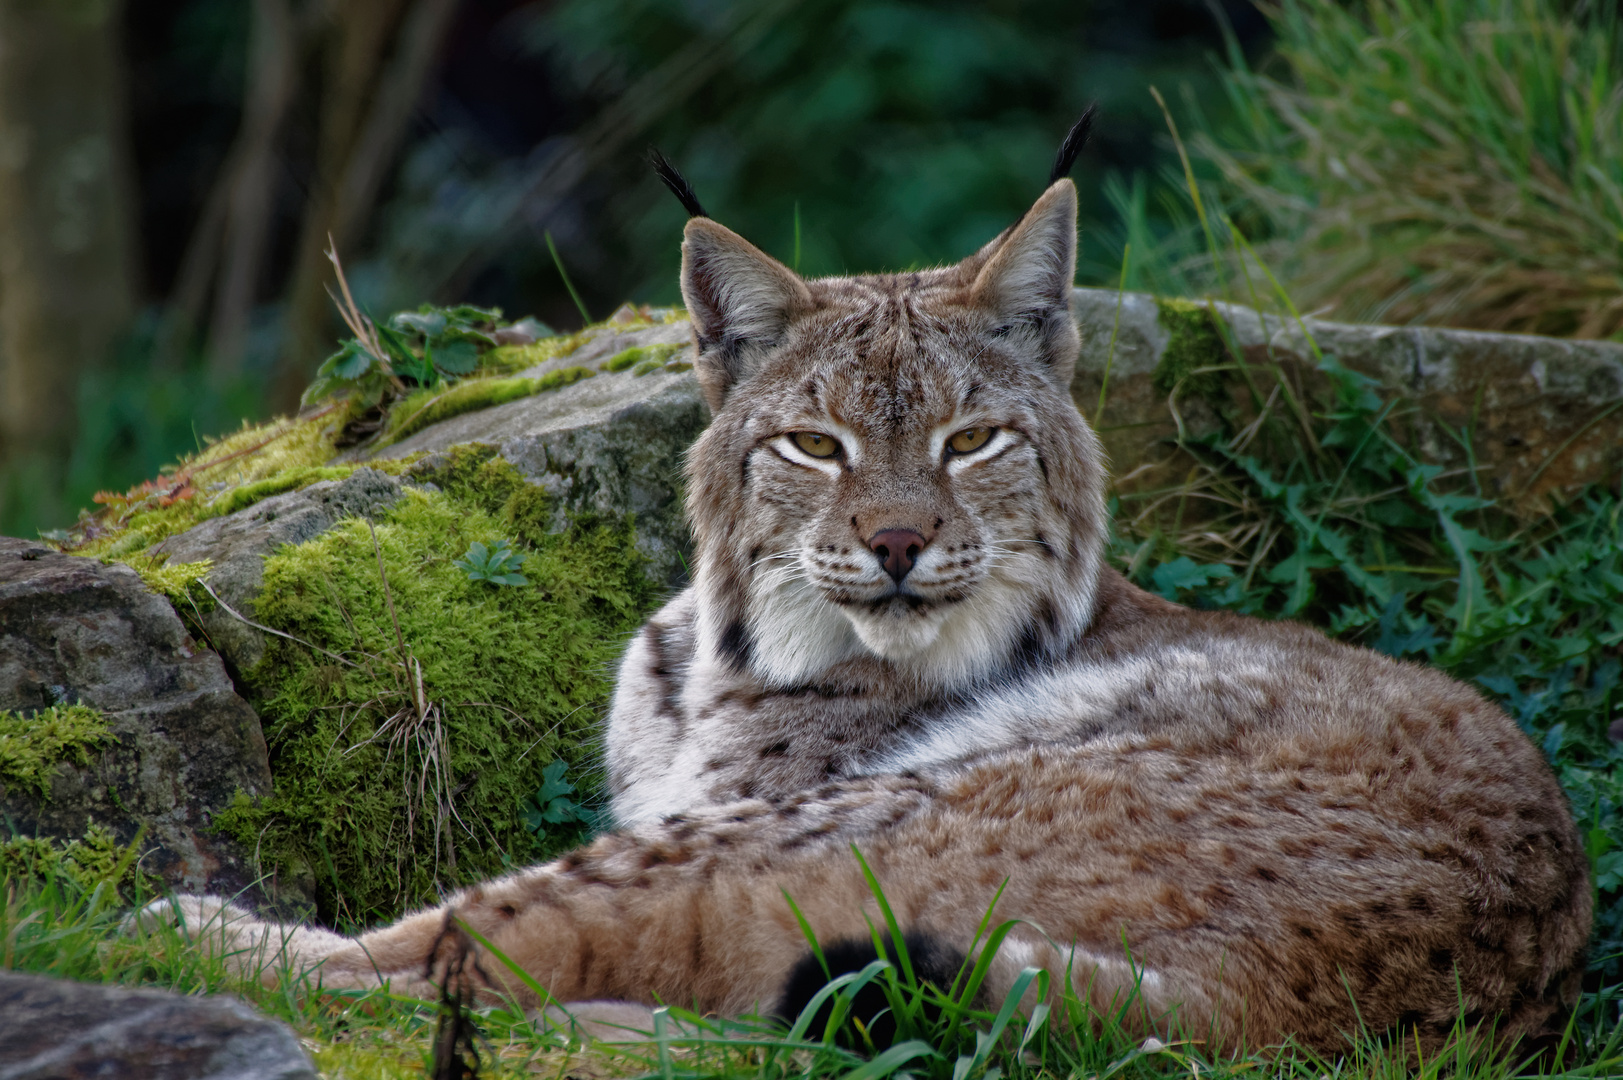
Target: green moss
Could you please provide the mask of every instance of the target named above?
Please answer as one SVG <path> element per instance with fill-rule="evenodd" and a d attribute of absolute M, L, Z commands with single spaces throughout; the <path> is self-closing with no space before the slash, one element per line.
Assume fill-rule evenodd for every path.
<path fill-rule="evenodd" d="M 680 343 L 661 343 L 642 346 L 631 347 L 616 354 L 600 365 L 601 371 L 616 372 L 635 367 L 638 374 L 646 374 L 662 365 L 685 346 Z"/>
<path fill-rule="evenodd" d="M 563 849 L 582 838 L 577 824 L 534 838 L 520 818 L 520 802 L 541 787 L 541 770 L 557 758 L 568 762 L 576 786 L 591 787 L 592 731 L 608 692 L 611 661 L 654 603 L 628 521 L 581 521 L 553 536 L 547 496 L 487 447 L 459 447 L 414 473 L 439 490 L 411 489 L 375 526 L 387 590 L 367 523 L 353 520 L 267 559 L 257 619 L 344 658 L 344 662 L 278 637 L 256 675 L 258 706 L 266 731 L 277 792 L 256 805 L 243 798 L 215 819 L 261 854 L 262 868 L 317 866 L 318 903 L 325 918 L 361 922 L 394 917 L 403 906 L 434 901 L 442 889 L 473 882 Z M 490 545 L 505 539 L 526 556 L 523 571 L 533 585 L 498 589 L 469 580 L 453 563 L 475 540 Z M 446 798 L 455 812 L 439 820 Z"/>
<path fill-rule="evenodd" d="M 491 350 L 482 359 L 484 367 L 494 371 L 511 374 L 569 355 L 604 331 L 602 323 L 584 328 L 574 334 L 542 339 L 527 345 L 504 346 Z"/>
<path fill-rule="evenodd" d="M 465 413 L 477 411 L 536 394 L 561 388 L 593 374 L 588 368 L 576 366 L 550 372 L 537 378 L 490 378 L 460 382 L 450 387 L 417 391 L 391 408 L 386 432 L 377 444 L 380 448 L 401 440 L 429 426 Z"/>
<path fill-rule="evenodd" d="M 590 369 L 580 366 L 572 366 L 547 373 L 535 380 L 536 386 L 536 392 L 544 392 L 562 388 L 594 374 Z"/>
<path fill-rule="evenodd" d="M 149 587 L 176 600 L 190 590 L 190 584 L 206 574 L 206 570 L 178 570 L 179 578 L 165 570 L 162 557 L 145 557 L 143 553 L 163 540 L 181 533 L 206 520 L 244 510 L 268 498 L 320 482 L 344 479 L 353 473 L 359 465 L 345 464 L 328 466 L 294 465 L 280 472 L 227 489 L 210 499 L 197 496 L 131 514 L 120 529 L 99 537 L 93 542 L 75 549 L 75 553 L 128 564 L 146 579 Z M 409 460 L 386 459 L 367 463 L 367 467 L 393 475 L 401 475 L 412 467 Z"/>
<path fill-rule="evenodd" d="M 143 838 L 138 835 L 129 845 L 118 845 L 110 829 L 92 822 L 82 838 L 62 844 L 53 838 L 16 836 L 0 841 L 0 877 L 9 883 L 66 878 L 88 893 L 100 885 L 109 885 L 127 896 L 150 895 L 157 891 L 156 884 L 139 870 L 136 863 Z"/>
<path fill-rule="evenodd" d="M 208 559 L 185 563 L 170 563 L 161 557 L 136 558 L 130 560 L 128 564 L 139 573 L 146 585 L 153 591 L 168 598 L 175 605 L 206 598 L 207 594 L 197 587 L 197 583 L 206 578 L 213 568 L 213 561 Z"/>
<path fill-rule="evenodd" d="M 105 561 L 126 560 L 172 536 L 182 533 L 203 521 L 242 510 L 272 496 L 299 489 L 320 481 L 342 479 L 354 471 L 355 465 L 327 466 L 294 465 L 279 472 L 229 488 L 210 499 L 200 494 L 131 513 L 121 527 L 76 550 L 78 554 L 101 558 Z M 387 470 L 404 468 L 398 463 L 386 463 L 375 466 Z"/>
<path fill-rule="evenodd" d="M 246 508 L 272 496 L 303 488 L 318 482 L 345 479 L 355 470 L 353 465 L 334 466 L 296 466 L 269 477 L 234 488 L 217 497 L 206 505 L 206 517 L 224 516 Z"/>
<path fill-rule="evenodd" d="M 1163 394 L 1170 394 L 1176 389 L 1180 398 L 1198 397 L 1217 403 L 1223 399 L 1223 374 L 1211 369 L 1231 363 L 1227 347 L 1216 326 L 1211 312 L 1205 305 L 1181 299 L 1157 298 L 1158 322 L 1169 333 L 1169 339 L 1152 378 L 1153 386 Z"/>
<path fill-rule="evenodd" d="M 113 739 L 103 714 L 82 704 L 52 706 L 30 715 L 0 709 L 0 778 L 35 789 L 41 796 L 48 795 L 50 777 L 59 762 L 67 760 L 88 764 L 88 751 Z"/>

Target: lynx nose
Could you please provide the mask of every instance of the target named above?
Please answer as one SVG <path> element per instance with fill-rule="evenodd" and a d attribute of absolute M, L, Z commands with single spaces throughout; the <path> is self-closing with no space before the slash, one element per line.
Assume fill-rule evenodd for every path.
<path fill-rule="evenodd" d="M 917 556 L 927 542 L 919 533 L 905 529 L 891 529 L 878 532 L 867 541 L 869 547 L 879 558 L 887 573 L 899 584 L 911 569 Z"/>

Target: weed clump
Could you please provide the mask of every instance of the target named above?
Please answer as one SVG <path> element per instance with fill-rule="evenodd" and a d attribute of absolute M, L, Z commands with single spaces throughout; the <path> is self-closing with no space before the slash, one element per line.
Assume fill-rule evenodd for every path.
<path fill-rule="evenodd" d="M 242 797 L 217 819 L 232 835 L 260 852 L 263 870 L 315 877 L 320 916 L 329 921 L 361 923 L 392 918 L 405 906 L 433 902 L 444 889 L 472 883 L 570 847 L 584 838 L 585 816 L 538 827 L 521 816 L 524 802 L 565 766 L 583 788 L 596 788 L 590 747 L 614 658 L 657 599 L 642 567 L 629 521 L 580 520 L 553 536 L 546 495 L 487 447 L 461 447 L 414 471 L 415 486 L 374 525 L 355 519 L 268 558 L 255 618 L 298 639 L 276 638 L 255 676 L 257 705 L 264 723 L 277 792 L 256 804 Z M 458 562 L 475 542 L 492 547 L 510 541 L 531 585 L 497 588 L 470 580 Z"/>

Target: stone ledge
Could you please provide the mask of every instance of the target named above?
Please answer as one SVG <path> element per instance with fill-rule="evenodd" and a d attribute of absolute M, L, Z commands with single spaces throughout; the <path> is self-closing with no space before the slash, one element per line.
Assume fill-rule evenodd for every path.
<path fill-rule="evenodd" d="M 1451 468 L 1467 465 L 1464 448 L 1445 428 L 1471 431 L 1473 451 L 1485 489 L 1515 504 L 1539 505 L 1553 492 L 1614 477 L 1623 458 L 1623 344 L 1437 328 L 1347 324 L 1308 319 L 1302 322 L 1213 301 L 1208 307 L 1230 326 L 1248 364 L 1264 369 L 1277 364 L 1296 385 L 1312 385 L 1319 378 L 1303 326 L 1321 350 L 1418 405 L 1418 412 L 1404 418 L 1415 446 L 1426 458 Z M 1154 297 L 1133 292 L 1119 296 L 1120 324 L 1116 330 L 1118 295 L 1114 290 L 1076 289 L 1071 306 L 1082 328 L 1083 350 L 1071 391 L 1086 416 L 1094 418 L 1107 365 L 1110 373 L 1100 430 L 1118 478 L 1148 465 L 1134 480 L 1139 487 L 1167 481 L 1174 472 L 1165 443 L 1178 431 L 1165 395 L 1152 384 L 1171 337 Z"/>

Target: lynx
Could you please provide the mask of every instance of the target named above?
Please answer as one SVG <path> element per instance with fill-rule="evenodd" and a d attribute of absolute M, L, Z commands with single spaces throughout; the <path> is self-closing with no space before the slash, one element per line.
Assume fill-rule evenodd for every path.
<path fill-rule="evenodd" d="M 995 957 L 984 994 L 999 1001 L 1025 966 L 1041 967 L 1102 1011 L 1136 994 L 1128 1022 L 1147 1036 L 1186 1026 L 1226 1051 L 1292 1038 L 1333 1053 L 1350 1031 L 1395 1032 L 1425 1048 L 1442 1042 L 1459 1019 L 1493 1022 L 1502 1038 L 1538 1035 L 1575 999 L 1591 917 L 1587 866 L 1563 796 L 1543 758 L 1499 708 L 1436 671 L 1335 642 L 1306 627 L 1186 609 L 1138 590 L 1106 563 L 1106 474 L 1100 445 L 1068 394 L 1080 336 L 1068 304 L 1075 258 L 1076 188 L 1060 177 L 1017 223 L 956 266 L 911 273 L 805 280 L 706 216 L 686 224 L 681 283 L 697 344 L 697 374 L 715 417 L 686 462 L 695 553 L 693 582 L 649 621 L 624 657 L 605 737 L 615 830 L 561 859 L 478 886 L 359 938 L 261 922 L 214 899 L 185 899 L 147 916 L 181 918 L 211 949 L 284 954 L 332 986 L 393 986 L 430 995 L 451 912 L 564 1002 L 680 1003 L 718 1014 L 793 1013 L 808 949 L 787 895 L 823 943 L 866 941 L 878 909 L 852 848 L 871 866 L 910 941 L 947 972 L 974 949 L 982 917 L 1022 920 Z M 535 998 L 496 961 L 468 975 L 479 992 Z"/>

